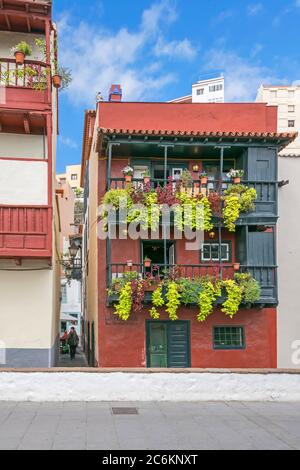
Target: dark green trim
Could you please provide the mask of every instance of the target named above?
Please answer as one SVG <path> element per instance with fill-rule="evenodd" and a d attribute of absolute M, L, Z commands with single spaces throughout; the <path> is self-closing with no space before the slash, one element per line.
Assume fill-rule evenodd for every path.
<path fill-rule="evenodd" d="M 176 321 L 166 320 L 146 320 L 145 324 L 146 332 L 146 363 L 147 361 L 146 367 L 149 368 L 151 367 L 150 346 L 150 328 L 153 323 L 160 324 L 167 324 L 167 325 L 179 323 L 187 325 L 187 354 L 188 360 L 187 367 L 190 368 L 191 366 L 191 329 L 189 320 L 180 320 Z M 168 355 L 167 359 L 169 364 L 170 360 L 169 355 L 169 327 L 167 333 L 168 351 Z"/>
<path fill-rule="evenodd" d="M 212 329 L 212 346 L 214 350 L 218 351 L 218 350 L 222 351 L 227 350 L 244 350 L 247 348 L 246 343 L 246 337 L 245 326 L 243 325 L 231 325 L 233 326 L 225 325 L 214 325 Z M 224 329 L 233 328 L 241 328 L 242 330 L 242 334 L 243 346 L 216 346 L 215 343 L 215 332 L 216 328 L 226 328 Z"/>

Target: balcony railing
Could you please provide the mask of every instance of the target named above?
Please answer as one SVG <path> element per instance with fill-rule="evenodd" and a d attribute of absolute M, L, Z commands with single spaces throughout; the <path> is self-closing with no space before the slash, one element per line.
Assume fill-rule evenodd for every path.
<path fill-rule="evenodd" d="M 0 206 L 0 257 L 2 258 L 47 257 L 51 257 L 52 249 L 52 208 L 43 206 Z"/>
<path fill-rule="evenodd" d="M 4 58 L 0 58 L 0 86 L 28 88 L 42 91 L 46 89 L 48 77 L 50 74 L 50 68 L 45 63 L 38 61 L 25 61 L 24 65 L 16 65 L 15 59 Z"/>
<path fill-rule="evenodd" d="M 175 275 L 184 278 L 196 279 L 197 278 L 207 276 L 212 276 L 219 277 L 222 275 L 222 279 L 233 278 L 234 274 L 234 265 L 223 265 L 222 267 L 218 264 L 184 265 L 175 265 L 153 264 L 150 268 L 146 268 L 143 264 L 137 264 L 133 263 L 131 267 L 127 264 L 117 263 L 109 265 L 109 280 L 123 277 L 125 273 L 131 273 L 129 272 L 137 273 L 137 276 L 141 278 L 146 278 L 150 276 L 157 276 L 161 278 L 165 277 L 166 275 L 170 276 Z"/>
<path fill-rule="evenodd" d="M 137 274 L 137 278 L 144 279 L 152 275 L 162 279 L 166 276 L 176 275 L 177 278 L 188 278 L 192 280 L 196 279 L 200 277 L 211 276 L 225 280 L 234 278 L 235 270 L 233 264 L 227 264 L 221 265 L 217 263 L 193 265 L 174 265 L 154 264 L 149 268 L 145 268 L 144 264 L 134 263 L 131 265 L 120 263 L 108 264 L 107 271 L 108 269 L 107 278 L 109 287 L 114 279 L 121 279 L 125 275 L 131 273 Z M 260 303 L 275 304 L 277 301 L 277 266 L 255 266 L 241 265 L 239 272 L 251 274 L 259 283 L 261 287 L 261 296 Z"/>

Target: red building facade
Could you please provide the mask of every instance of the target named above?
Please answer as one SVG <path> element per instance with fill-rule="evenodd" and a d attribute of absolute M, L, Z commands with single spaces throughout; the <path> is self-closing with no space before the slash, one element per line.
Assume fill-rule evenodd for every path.
<path fill-rule="evenodd" d="M 86 201 L 85 252 L 85 346 L 91 365 L 110 367 L 275 368 L 277 364 L 276 339 L 277 274 L 276 255 L 277 193 L 278 188 L 277 165 L 277 151 L 293 139 L 293 134 L 277 134 L 277 108 L 258 104 L 182 104 L 101 102 L 96 113 L 86 113 L 83 155 L 83 179 Z M 200 249 L 190 251 L 186 249 L 186 239 L 175 239 L 173 225 L 166 240 L 161 226 L 158 238 L 133 240 L 119 235 L 116 239 L 97 237 L 97 254 L 91 241 L 93 231 L 98 230 L 92 222 L 94 211 L 91 201 L 91 194 L 97 192 L 94 201 L 99 205 L 109 190 L 124 189 L 129 184 L 146 192 L 149 184 L 152 189 L 176 183 L 188 171 L 192 178 L 191 191 L 207 195 L 217 192 L 221 197 L 232 182 L 227 175 L 231 168 L 244 170 L 242 185 L 256 189 L 255 210 L 240 215 L 234 231 L 227 230 L 221 217 L 213 214 L 213 228 L 205 233 Z M 164 305 L 159 309 L 160 317 L 154 320 L 149 314 L 153 300 L 151 289 L 145 293 L 142 312 L 132 313 L 126 322 L 115 315 L 121 292 L 107 291 L 132 271 L 141 279 L 158 271 L 160 279 L 176 269 L 180 270 L 180 277 L 193 281 L 210 276 L 223 280 L 234 278 L 236 273 L 249 273 L 260 285 L 260 296 L 251 305 L 242 302 L 238 312 L 232 319 L 222 312 L 221 301 L 216 300 L 213 313 L 203 322 L 198 321 L 199 306 L 192 303 L 186 306 L 181 303 L 178 312 L 178 320 L 171 321 Z M 132 183 L 126 183 L 122 171 L 128 164 L 133 170 Z M 201 180 L 199 175 L 205 171 L 208 181 Z M 150 179 L 150 184 L 142 179 L 145 171 Z M 93 282 L 95 257 L 97 280 Z M 150 267 L 145 267 L 145 258 L 151 260 Z M 88 286 L 97 286 L 96 292 Z"/>

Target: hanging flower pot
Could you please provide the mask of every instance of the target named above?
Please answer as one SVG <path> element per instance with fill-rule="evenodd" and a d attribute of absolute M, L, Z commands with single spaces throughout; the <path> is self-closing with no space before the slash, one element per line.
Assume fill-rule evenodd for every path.
<path fill-rule="evenodd" d="M 239 271 L 240 269 L 240 263 L 234 263 L 233 268 L 234 266 L 234 271 Z"/>
<path fill-rule="evenodd" d="M 239 177 L 237 177 L 233 179 L 233 183 L 236 184 L 240 184 L 241 182 L 241 178 Z"/>
<path fill-rule="evenodd" d="M 127 175 L 129 174 L 125 175 L 125 180 L 128 184 L 129 183 L 132 181 L 132 175 Z"/>
<path fill-rule="evenodd" d="M 25 54 L 24 53 L 20 51 L 16 51 L 15 54 L 16 65 L 24 65 L 25 58 Z"/>
<path fill-rule="evenodd" d="M 150 182 L 150 177 L 144 176 L 143 180 L 144 178 L 144 184 L 149 184 Z"/>
<path fill-rule="evenodd" d="M 207 185 L 208 180 L 208 176 L 206 172 L 202 172 L 200 175 L 201 186 L 202 185 Z"/>
<path fill-rule="evenodd" d="M 145 258 L 144 263 L 144 267 L 146 268 L 150 268 L 151 266 L 151 260 L 149 258 Z"/>
<path fill-rule="evenodd" d="M 61 88 L 62 77 L 60 75 L 56 74 L 53 77 L 53 86 L 58 89 L 59 88 Z"/>

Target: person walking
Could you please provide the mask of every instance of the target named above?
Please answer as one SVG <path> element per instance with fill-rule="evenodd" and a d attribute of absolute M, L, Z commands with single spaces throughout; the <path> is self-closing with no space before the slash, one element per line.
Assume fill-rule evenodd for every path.
<path fill-rule="evenodd" d="M 70 356 L 71 360 L 74 360 L 76 355 L 76 350 L 78 346 L 79 342 L 79 338 L 77 334 L 76 329 L 73 327 L 72 327 L 68 336 L 67 342 L 69 346 L 70 350 Z"/>

